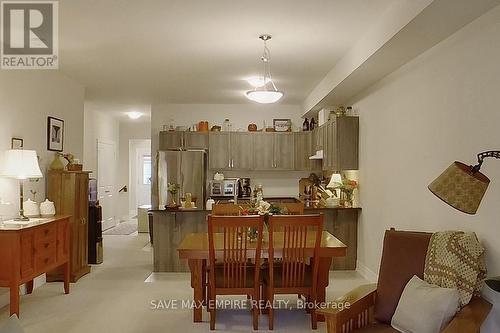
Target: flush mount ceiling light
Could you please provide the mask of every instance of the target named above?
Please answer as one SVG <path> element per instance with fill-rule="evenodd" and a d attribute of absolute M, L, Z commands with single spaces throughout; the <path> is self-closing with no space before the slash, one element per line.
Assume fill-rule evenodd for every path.
<path fill-rule="evenodd" d="M 266 104 L 270 103 L 274 103 L 280 100 L 284 96 L 283 92 L 279 91 L 276 86 L 272 79 L 270 67 L 270 52 L 267 46 L 267 41 L 271 39 L 271 35 L 264 34 L 258 37 L 264 42 L 264 50 L 261 59 L 264 65 L 264 72 L 263 76 L 259 78 L 262 85 L 260 86 L 254 85 L 255 89 L 246 92 L 246 97 L 251 100 L 260 103 Z"/>
<path fill-rule="evenodd" d="M 128 112 L 126 113 L 129 118 L 133 120 L 139 119 L 142 115 L 142 113 L 134 111 L 130 112 Z"/>

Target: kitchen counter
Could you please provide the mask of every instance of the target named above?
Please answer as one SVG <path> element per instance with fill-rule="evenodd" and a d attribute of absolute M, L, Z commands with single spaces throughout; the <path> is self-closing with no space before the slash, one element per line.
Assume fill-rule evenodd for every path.
<path fill-rule="evenodd" d="M 198 233 L 207 232 L 207 225 L 206 221 L 207 215 L 211 212 L 201 208 L 191 209 L 167 210 L 164 208 L 153 207 L 150 211 L 153 215 L 153 250 L 154 272 L 189 272 L 187 262 L 180 260 L 176 250 L 184 238 L 191 233 Z M 334 258 L 333 263 L 331 268 L 337 270 L 355 270 L 357 257 L 357 233 L 358 217 L 361 210 L 359 207 L 351 208 L 340 207 L 330 208 L 315 205 L 314 207 L 305 207 L 305 213 L 308 214 L 320 212 L 324 214 L 324 230 L 328 231 L 342 242 L 347 245 L 347 253 L 345 257 Z M 295 202 L 290 199 L 298 201 L 296 198 L 282 197 L 269 198 L 265 198 L 272 202 L 276 200 L 286 200 L 286 202 Z"/>

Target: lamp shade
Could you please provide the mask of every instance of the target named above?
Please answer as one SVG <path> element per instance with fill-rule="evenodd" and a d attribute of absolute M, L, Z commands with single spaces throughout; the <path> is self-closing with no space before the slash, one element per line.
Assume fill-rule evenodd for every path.
<path fill-rule="evenodd" d="M 334 172 L 331 177 L 329 182 L 327 186 L 327 188 L 337 188 L 343 184 L 342 180 L 342 176 L 339 174 L 335 174 Z"/>
<path fill-rule="evenodd" d="M 6 177 L 18 179 L 38 178 L 42 178 L 42 174 L 39 166 L 36 151 L 30 150 L 6 150 L 4 156 L 4 161 L 1 176 Z"/>
<path fill-rule="evenodd" d="M 485 193 L 490 181 L 485 175 L 480 172 L 472 172 L 471 167 L 463 163 L 456 161 L 451 165 L 437 178 L 428 186 L 429 190 L 442 200 L 456 209 L 469 214 L 475 214 Z"/>

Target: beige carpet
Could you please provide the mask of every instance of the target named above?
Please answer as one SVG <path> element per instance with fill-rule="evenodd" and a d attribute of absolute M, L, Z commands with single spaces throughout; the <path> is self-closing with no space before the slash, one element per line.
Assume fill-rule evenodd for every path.
<path fill-rule="evenodd" d="M 151 300 L 191 299 L 192 291 L 189 285 L 189 275 L 184 273 L 164 273 L 151 275 L 152 253 L 147 245 L 148 237 L 145 233 L 133 236 L 105 236 L 104 264 L 92 267 L 92 272 L 77 283 L 71 285 L 71 293 L 64 296 L 62 283 L 52 283 L 46 284 L 35 290 L 33 294 L 21 297 L 21 322 L 27 333 L 76 333 L 99 332 L 113 333 L 152 332 L 208 332 L 208 314 L 204 311 L 204 323 L 193 324 L 191 310 L 151 310 Z M 310 331 L 310 318 L 301 310 L 279 310 L 275 317 L 275 331 L 288 333 Z M 247 332 L 251 330 L 251 317 L 249 312 L 244 310 L 225 310 L 218 313 L 217 330 L 228 332 Z M 339 295 L 355 286 L 367 282 L 355 272 L 337 272 L 333 274 L 328 293 L 329 299 Z M 0 326 L 9 316 L 9 307 L 0 308 Z M 260 323 L 261 332 L 267 330 L 267 316 L 261 316 Z M 325 325 L 321 322 L 318 332 L 326 332 Z"/>

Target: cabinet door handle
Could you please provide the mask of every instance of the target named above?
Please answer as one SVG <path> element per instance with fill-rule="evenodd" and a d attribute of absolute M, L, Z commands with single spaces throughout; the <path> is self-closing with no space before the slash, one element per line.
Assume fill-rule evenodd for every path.
<path fill-rule="evenodd" d="M 231 168 L 234 168 L 234 159 L 232 159 L 231 162 Z"/>

